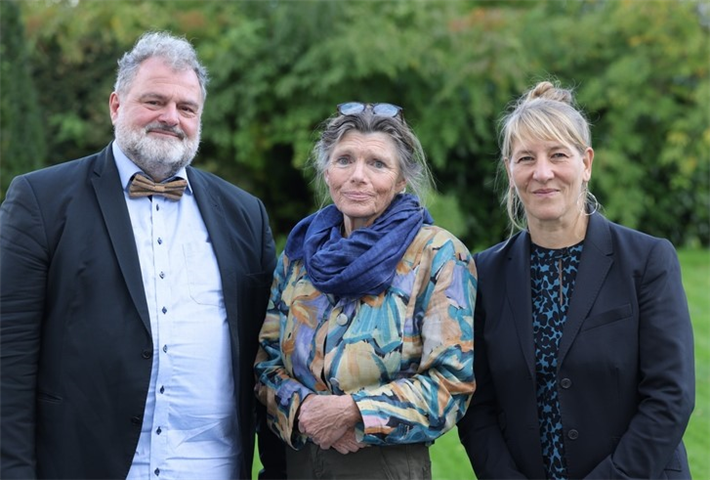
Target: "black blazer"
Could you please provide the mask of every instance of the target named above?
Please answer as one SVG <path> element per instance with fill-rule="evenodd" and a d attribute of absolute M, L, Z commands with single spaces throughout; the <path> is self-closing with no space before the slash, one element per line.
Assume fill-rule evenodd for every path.
<path fill-rule="evenodd" d="M 125 478 L 132 462 L 140 432 L 151 371 L 152 344 L 149 318 L 133 231 L 110 145 L 100 153 L 14 178 L 0 211 L 0 306 L 1 374 L 0 478 L 51 478 L 96 479 Z M 213 175 L 188 166 L 187 173 L 197 203 L 210 236 L 219 266 L 230 330 L 242 457 L 237 460 L 241 478 L 250 478 L 254 445 L 255 411 L 253 364 L 258 344 L 257 337 L 264 318 L 276 255 L 265 209 L 257 198 Z M 275 443 L 260 447 L 265 467 L 283 469 L 283 445 Z M 273 435 L 263 441 L 278 442 Z"/>
<path fill-rule="evenodd" d="M 591 215 L 558 354 L 558 389 L 569 478 L 690 478 L 690 473 L 682 438 L 694 405 L 695 388 L 692 328 L 676 253 L 670 243 L 612 223 L 599 214 Z M 459 424 L 459 434 L 478 478 L 545 478 L 537 414 L 534 345 L 532 323 L 529 234 L 521 232 L 509 240 L 476 255 L 479 285 L 475 317 L 474 369 L 478 386 L 466 415 Z"/>

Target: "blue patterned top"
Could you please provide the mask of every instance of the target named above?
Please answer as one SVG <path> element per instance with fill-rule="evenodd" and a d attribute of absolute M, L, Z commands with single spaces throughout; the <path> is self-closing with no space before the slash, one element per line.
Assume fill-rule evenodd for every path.
<path fill-rule="evenodd" d="M 292 261 L 283 253 L 276 268 L 266 318 L 260 334 L 260 347 L 255 366 L 257 378 L 256 393 L 267 408 L 269 424 L 284 442 L 299 450 L 308 440 L 298 429 L 296 419 L 301 402 L 308 394 L 331 395 L 351 394 L 364 420 L 355 428 L 358 441 L 373 445 L 429 443 L 453 427 L 464 414 L 475 387 L 473 371 L 473 320 L 477 283 L 474 261 L 466 247 L 450 233 L 436 226 L 423 226 L 409 246 L 398 265 L 391 285 L 381 294 L 352 299 L 335 297 L 318 291 L 310 281 L 302 260 Z"/>
<path fill-rule="evenodd" d="M 581 243 L 574 246 L 560 249 L 549 249 L 531 244 L 531 277 L 533 328 L 535 345 L 537 397 L 540 434 L 544 461 L 548 479 L 567 479 L 567 472 L 560 407 L 557 391 L 557 358 L 559 345 L 567 315 L 569 300 L 573 292 L 583 244 Z"/>

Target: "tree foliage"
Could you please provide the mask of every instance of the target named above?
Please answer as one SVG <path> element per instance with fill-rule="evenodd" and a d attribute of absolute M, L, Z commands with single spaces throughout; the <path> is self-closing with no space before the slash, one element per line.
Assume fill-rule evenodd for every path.
<path fill-rule="evenodd" d="M 0 198 L 4 198 L 4 193 L 12 178 L 17 175 L 42 166 L 45 153 L 44 137 L 37 98 L 28 67 L 28 53 L 25 47 L 24 32 L 17 3 L 1 2 L 0 10 L 0 84 L 0 157 L 3 161 L 0 166 Z"/>
<path fill-rule="evenodd" d="M 553 77 L 576 88 L 578 99 L 592 123 L 596 155 L 591 186 L 612 220 L 673 240 L 676 244 L 710 244 L 710 92 L 708 12 L 701 2 L 652 0 L 500 1 L 199 1 L 57 1 L 21 3 L 28 62 L 42 109 L 48 165 L 85 155 L 104 146 L 113 137 L 106 104 L 115 76 L 116 60 L 144 30 L 167 29 L 193 40 L 212 77 L 204 118 L 203 143 L 196 163 L 259 195 L 267 204 L 275 233 L 282 240 L 298 220 L 318 206 L 311 184 L 312 172 L 305 168 L 320 123 L 333 113 L 338 103 L 354 100 L 399 103 L 422 141 L 437 179 L 440 194 L 430 205 L 437 222 L 454 231 L 474 250 L 505 238 L 508 223 L 499 204 L 497 122 L 507 105 L 536 81 Z M 7 158 L 3 146 L 3 164 L 12 163 L 13 172 L 36 168 L 25 157 Z M 3 49 L 9 33 L 3 28 Z"/>

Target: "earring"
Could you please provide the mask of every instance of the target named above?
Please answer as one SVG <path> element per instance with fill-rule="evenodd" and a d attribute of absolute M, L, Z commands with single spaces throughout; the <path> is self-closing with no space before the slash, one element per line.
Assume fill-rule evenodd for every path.
<path fill-rule="evenodd" d="M 586 202 L 592 206 L 592 210 L 584 213 L 588 216 L 591 216 L 599 210 L 599 203 L 597 199 L 591 192 L 587 190 L 587 198 L 588 202 Z"/>
<path fill-rule="evenodd" d="M 583 202 L 580 208 L 581 213 L 586 216 L 591 216 L 599 210 L 600 205 L 596 197 L 589 191 L 588 186 L 588 182 L 583 182 L 583 186 L 578 197 L 577 202 L 579 205 L 579 200 L 583 198 Z M 588 206 L 591 206 L 591 211 L 588 211 Z"/>

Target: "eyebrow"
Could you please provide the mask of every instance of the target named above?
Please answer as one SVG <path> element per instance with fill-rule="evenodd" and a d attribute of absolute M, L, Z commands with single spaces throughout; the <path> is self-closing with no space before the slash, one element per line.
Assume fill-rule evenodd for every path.
<path fill-rule="evenodd" d="M 393 166 L 398 166 L 399 162 L 397 158 L 391 157 L 387 155 L 375 153 L 366 155 L 366 159 L 374 159 L 382 162 L 388 165 Z M 336 147 L 333 151 L 331 155 L 332 158 L 351 157 L 359 157 L 351 148 L 347 147 L 340 149 Z"/>
<path fill-rule="evenodd" d="M 546 152 L 557 150 L 571 150 L 571 147 L 565 145 L 561 143 L 556 143 L 545 149 Z M 524 154 L 530 154 L 534 153 L 534 150 L 528 149 L 524 149 L 522 150 L 513 150 L 513 156 Z"/>
<path fill-rule="evenodd" d="M 164 101 L 170 97 L 157 93 L 152 92 L 150 93 L 146 93 L 140 96 L 139 99 L 141 101 L 153 99 Z M 176 103 L 179 105 L 185 105 L 190 106 L 198 110 L 200 106 L 199 103 L 189 100 L 180 100 Z"/>

